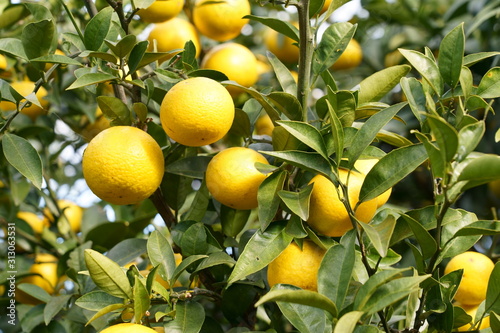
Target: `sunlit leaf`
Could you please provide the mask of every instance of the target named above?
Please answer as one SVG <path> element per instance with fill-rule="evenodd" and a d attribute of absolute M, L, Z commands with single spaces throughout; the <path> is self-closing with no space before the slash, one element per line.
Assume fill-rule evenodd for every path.
<path fill-rule="evenodd" d="M 361 105 L 366 103 L 378 101 L 388 93 L 399 83 L 401 79 L 409 73 L 411 67 L 407 65 L 399 65 L 387 68 L 377 72 L 369 76 L 362 81 L 360 83 L 358 102 Z"/>
<path fill-rule="evenodd" d="M 430 85 L 436 94 L 440 95 L 443 93 L 444 85 L 439 69 L 435 61 L 429 57 L 417 51 L 411 50 L 399 49 L 402 55 L 407 59 L 414 69 L 418 71 L 422 76 Z"/>
<path fill-rule="evenodd" d="M 440 45 L 439 50 L 438 64 L 441 75 L 444 81 L 453 88 L 455 88 L 459 81 L 462 68 L 463 59 L 465 44 L 464 25 L 462 23 L 450 31 L 443 39 Z"/>
<path fill-rule="evenodd" d="M 37 150 L 32 146 L 30 142 L 23 138 L 13 134 L 5 133 L 2 138 L 2 146 L 4 155 L 8 162 L 24 176 L 31 181 L 33 185 L 39 189 L 41 188 L 43 175 L 42 162 Z"/>
<path fill-rule="evenodd" d="M 282 190 L 278 192 L 278 196 L 282 199 L 283 203 L 295 214 L 305 221 L 309 218 L 309 202 L 313 187 L 312 184 L 310 184 L 296 192 Z"/>

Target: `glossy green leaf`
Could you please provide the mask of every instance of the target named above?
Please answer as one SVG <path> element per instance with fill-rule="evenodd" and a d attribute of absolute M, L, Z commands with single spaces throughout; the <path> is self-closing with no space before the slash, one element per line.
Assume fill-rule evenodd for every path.
<path fill-rule="evenodd" d="M 458 151 L 457 160 L 462 161 L 477 147 L 483 137 L 486 129 L 484 121 L 480 120 L 473 124 L 468 125 L 459 130 L 458 137 Z"/>
<path fill-rule="evenodd" d="M 411 78 L 403 77 L 400 82 L 402 89 L 408 101 L 410 107 L 415 117 L 422 123 L 422 117 L 420 113 L 426 111 L 426 96 L 422 84 L 415 78 Z"/>
<path fill-rule="evenodd" d="M 203 307 L 200 303 L 192 301 L 187 301 L 185 302 L 177 302 L 175 309 L 175 319 L 169 322 L 164 325 L 166 332 L 177 333 L 199 333 L 202 326 L 205 318 L 205 311 Z"/>
<path fill-rule="evenodd" d="M 494 220 L 489 221 L 481 220 L 482 221 L 477 221 L 467 225 L 459 230 L 455 235 L 458 236 L 483 235 L 496 235 L 500 234 L 500 221 Z"/>
<path fill-rule="evenodd" d="M 470 54 L 464 57 L 463 64 L 465 66 L 471 66 L 481 61 L 494 56 L 500 55 L 500 52 L 480 52 L 476 53 Z"/>
<path fill-rule="evenodd" d="M 430 165 L 434 179 L 443 178 L 445 174 L 446 170 L 446 163 L 443 155 L 436 145 L 430 141 L 431 139 L 429 135 L 425 135 L 415 130 L 415 135 L 418 139 L 424 146 L 428 156 Z"/>
<path fill-rule="evenodd" d="M 118 264 L 122 266 L 128 264 L 143 254 L 147 251 L 147 239 L 132 238 L 128 238 L 121 241 L 115 245 L 107 252 L 106 256 L 110 259 L 114 261 Z M 138 226 L 139 230 L 142 226 Z M 131 224 L 134 225 L 133 221 Z M 133 228 L 136 226 L 132 226 Z"/>
<path fill-rule="evenodd" d="M 377 102 L 394 88 L 400 82 L 402 78 L 408 74 L 411 69 L 411 67 L 407 65 L 399 65 L 387 68 L 377 72 L 369 76 L 360 82 L 358 101 L 359 105 L 371 102 Z"/>
<path fill-rule="evenodd" d="M 140 323 L 143 317 L 149 309 L 151 304 L 150 297 L 145 285 L 140 280 L 139 276 L 135 276 L 135 281 L 133 289 L 134 301 L 134 314 L 135 322 Z"/>
<path fill-rule="evenodd" d="M 429 259 L 433 255 L 434 255 L 437 249 L 437 244 L 434 238 L 418 221 L 411 217 L 407 215 L 402 215 L 403 219 L 407 222 L 411 229 L 419 245 L 422 252 L 422 256 L 424 260 Z"/>
<path fill-rule="evenodd" d="M 360 191 L 359 201 L 367 201 L 377 197 L 395 185 L 413 171 L 427 159 L 427 153 L 423 144 L 414 144 L 416 145 L 407 146 L 395 149 L 390 152 L 379 160 L 369 172 L 366 176 Z"/>
<path fill-rule="evenodd" d="M 264 268 L 282 252 L 292 241 L 292 237 L 285 233 L 283 224 L 273 223 L 265 231 L 257 230 L 246 245 L 237 262 L 230 276 L 229 276 L 227 284 L 230 285 L 235 282 L 243 279 L 249 275 L 254 273 Z"/>
<path fill-rule="evenodd" d="M 327 99 L 331 106 L 335 112 L 343 127 L 347 127 L 352 126 L 355 119 L 356 102 L 356 98 L 353 92 L 349 91 L 340 90 L 335 92 L 328 88 L 327 95 Z"/>
<path fill-rule="evenodd" d="M 364 313 L 361 311 L 351 311 L 342 315 L 339 319 L 335 326 L 333 333 L 353 332 L 360 319 L 363 315 Z"/>
<path fill-rule="evenodd" d="M 418 71 L 423 78 L 427 81 L 434 91 L 438 96 L 442 95 L 444 87 L 444 83 L 442 78 L 438 67 L 435 61 L 429 57 L 417 51 L 401 49 L 399 49 L 402 55 L 407 59 L 414 69 Z"/>
<path fill-rule="evenodd" d="M 278 192 L 278 196 L 282 199 L 283 203 L 295 214 L 305 221 L 309 218 L 309 202 L 313 187 L 312 184 L 310 184 L 301 189 L 297 192 L 288 191 L 282 190 Z"/>
<path fill-rule="evenodd" d="M 356 234 L 353 228 L 343 236 L 340 243 L 333 246 L 328 249 L 323 258 L 318 273 L 318 292 L 330 298 L 335 304 L 339 310 L 343 310 L 349 288 L 355 263 L 355 248 Z"/>
<path fill-rule="evenodd" d="M 463 66 L 461 71 L 460 78 L 460 86 L 462 89 L 463 95 L 466 100 L 467 100 L 472 93 L 472 92 L 474 85 L 472 71 L 467 67 Z"/>
<path fill-rule="evenodd" d="M 2 147 L 4 155 L 8 162 L 33 184 L 36 188 L 41 189 L 43 177 L 43 170 L 41 158 L 35 148 L 31 144 L 30 142 L 25 139 L 14 134 L 5 133 L 2 138 Z"/>
<path fill-rule="evenodd" d="M 492 68 L 484 75 L 479 84 L 476 94 L 484 98 L 496 98 L 500 97 L 500 66 Z"/>
<path fill-rule="evenodd" d="M 457 152 L 459 144 L 458 134 L 456 130 L 444 119 L 440 117 L 432 115 L 428 115 L 427 120 L 431 129 L 431 131 L 435 138 L 437 146 L 441 153 L 445 162 L 449 162 L 453 160 Z"/>
<path fill-rule="evenodd" d="M 119 303 L 123 301 L 123 299 L 111 295 L 106 292 L 100 290 L 96 290 L 85 294 L 80 297 L 76 300 L 75 304 L 84 309 L 92 311 L 98 311 L 103 308 L 110 305 Z"/>
<path fill-rule="evenodd" d="M 41 62 L 46 63 L 71 65 L 78 66 L 82 66 L 82 64 L 78 61 L 74 59 L 64 55 L 54 54 L 50 54 L 48 55 L 40 56 L 40 57 L 29 60 L 32 62 Z"/>
<path fill-rule="evenodd" d="M 261 17 L 253 15 L 246 15 L 244 17 L 261 23 L 278 32 L 288 37 L 297 42 L 299 41 L 299 32 L 297 28 L 290 23 L 286 21 L 275 18 L 265 17 Z"/>
<path fill-rule="evenodd" d="M 5 29 L 10 27 L 14 24 L 27 17 L 30 13 L 27 8 L 26 3 L 13 4 L 9 2 L 0 3 L 0 29 Z"/>
<path fill-rule="evenodd" d="M 278 159 L 285 161 L 290 164 L 306 170 L 321 174 L 328 178 L 332 179 L 336 178 L 332 172 L 330 163 L 327 161 L 320 155 L 316 153 L 299 151 L 260 151 L 261 154 L 272 156 Z"/>
<path fill-rule="evenodd" d="M 485 311 L 495 312 L 496 313 L 500 313 L 500 285 L 498 282 L 500 279 L 500 263 L 497 262 L 493 270 L 490 275 L 488 284 L 485 305 Z"/>
<path fill-rule="evenodd" d="M 67 89 L 68 90 L 76 89 L 79 88 L 95 84 L 107 82 L 115 79 L 117 78 L 113 75 L 105 73 L 87 73 L 76 79 Z"/>
<path fill-rule="evenodd" d="M 227 206 L 221 205 L 220 215 L 221 223 L 223 234 L 230 237 L 235 237 L 242 231 L 246 224 L 250 216 L 251 210 L 238 210 Z"/>
<path fill-rule="evenodd" d="M 201 222 L 204 216 L 211 201 L 211 198 L 204 179 L 201 184 L 199 189 L 197 190 L 190 209 L 186 212 L 184 220 L 190 220 L 198 222 Z"/>
<path fill-rule="evenodd" d="M 400 103 L 389 107 L 379 112 L 368 119 L 356 134 L 353 140 L 353 143 L 347 152 L 349 166 L 351 169 L 356 160 L 360 157 L 363 152 L 373 141 L 380 130 L 404 107 L 406 103 Z"/>
<path fill-rule="evenodd" d="M 113 12 L 114 14 L 113 8 L 109 7 L 105 7 L 87 23 L 84 33 L 84 42 L 85 46 L 88 50 L 97 51 L 101 48 L 111 27 L 111 21 Z"/>
<path fill-rule="evenodd" d="M 72 297 L 72 295 L 57 295 L 59 296 L 55 296 L 51 297 L 50 301 L 49 301 L 44 309 L 44 321 L 46 325 L 50 325 L 49 324 L 57 314 L 67 306 L 69 301 Z"/>
<path fill-rule="evenodd" d="M 28 57 L 25 52 L 22 41 L 20 39 L 7 37 L 5 38 L 1 38 L 0 41 L 0 51 L 4 52 L 13 56 L 21 58 L 23 60 L 27 61 Z"/>
<path fill-rule="evenodd" d="M 328 108 L 328 113 L 330 118 L 330 122 L 331 134 L 333 141 L 333 152 L 332 152 L 335 156 L 335 161 L 337 166 L 339 165 L 343 155 L 344 141 L 344 130 L 341 122 L 329 101 L 327 99 L 326 103 Z M 330 152 L 327 153 L 330 155 Z"/>
<path fill-rule="evenodd" d="M 150 260 L 153 267 L 159 266 L 158 270 L 158 274 L 166 281 L 170 279 L 173 275 L 174 271 L 176 267 L 174 253 L 170 244 L 165 236 L 161 234 L 158 230 L 154 230 L 149 236 L 147 242 L 147 248 L 149 260 Z"/>
<path fill-rule="evenodd" d="M 199 179 L 203 179 L 207 167 L 212 157 L 206 156 L 189 156 L 174 161 L 166 166 L 166 172 L 183 176 Z"/>
<path fill-rule="evenodd" d="M 357 224 L 363 229 L 371 243 L 378 253 L 382 258 L 386 257 L 389 249 L 390 241 L 396 224 L 396 220 L 393 215 L 388 215 L 382 222 L 375 224 L 371 223 L 369 224 L 361 223 Z"/>
<path fill-rule="evenodd" d="M 317 152 L 326 159 L 328 159 L 328 155 L 326 147 L 322 136 L 318 129 L 307 123 L 295 121 L 285 121 L 284 120 L 276 122 L 288 131 L 292 135 L 305 144 Z"/>
<path fill-rule="evenodd" d="M 148 41 L 141 41 L 136 44 L 130 53 L 127 64 L 128 64 L 129 70 L 130 72 L 134 72 L 138 69 L 144 66 L 143 61 L 145 58 L 148 45 Z"/>
<path fill-rule="evenodd" d="M 313 74 L 318 74 L 330 68 L 341 55 L 354 35 L 357 26 L 347 22 L 338 22 L 330 25 L 328 27 L 323 34 L 320 42 L 314 53 L 312 68 Z"/>
<path fill-rule="evenodd" d="M 220 265 L 225 265 L 231 267 L 235 265 L 236 261 L 230 256 L 225 252 L 221 251 L 219 252 L 210 253 L 207 258 L 204 259 L 199 263 L 194 272 L 196 272 L 212 267 Z"/>
<path fill-rule="evenodd" d="M 267 302 L 287 302 L 300 304 L 315 307 L 329 312 L 333 317 L 337 317 L 338 313 L 337 309 L 335 305 L 330 299 L 323 295 L 309 290 L 293 290 L 289 289 L 274 288 L 259 299 L 259 300 L 255 305 L 256 307 Z"/>
<path fill-rule="evenodd" d="M 182 260 L 182 262 L 176 268 L 172 276 L 169 281 L 169 286 L 174 286 L 175 283 L 182 273 L 187 269 L 191 267 L 196 263 L 208 257 L 207 255 L 190 255 Z"/>
<path fill-rule="evenodd" d="M 127 307 L 128 306 L 122 303 L 119 303 L 115 304 L 109 305 L 101 309 L 95 314 L 87 321 L 86 325 L 88 325 L 97 319 L 103 316 L 112 312 L 116 312 L 117 310 L 121 310 Z"/>
<path fill-rule="evenodd" d="M 207 235 L 204 224 L 200 222 L 192 225 L 185 231 L 181 239 L 181 247 L 184 255 L 188 256 L 195 255 L 206 254 L 207 250 L 208 250 Z"/>
<path fill-rule="evenodd" d="M 495 312 L 490 312 L 490 322 L 491 328 L 493 332 L 497 332 L 500 331 L 500 315 L 499 315 Z"/>
<path fill-rule="evenodd" d="M 45 290 L 39 286 L 34 284 L 28 283 L 21 283 L 16 286 L 17 290 L 18 289 L 33 297 L 38 300 L 43 301 L 41 302 L 47 303 L 50 301 L 52 296 Z"/>
<path fill-rule="evenodd" d="M 288 174 L 286 171 L 280 171 L 270 174 L 261 184 L 258 193 L 257 198 L 259 203 L 258 208 L 258 214 L 259 220 L 261 224 L 261 229 L 264 231 L 269 225 L 274 218 L 276 214 L 280 204 L 280 199 L 278 195 L 278 192 L 283 189 L 284 183 Z"/>
<path fill-rule="evenodd" d="M 302 107 L 299 101 L 295 96 L 295 93 L 291 94 L 286 92 L 273 92 L 265 96 L 271 101 L 272 101 L 275 106 L 279 111 L 285 115 L 291 120 L 301 120 L 302 116 Z"/>
<path fill-rule="evenodd" d="M 108 40 L 104 41 L 114 55 L 115 55 L 119 58 L 124 58 L 129 55 L 129 54 L 132 50 L 136 44 L 138 38 L 134 35 L 127 35 L 120 40 L 116 42 Z"/>
<path fill-rule="evenodd" d="M 465 187 L 468 188 L 486 183 L 496 179 L 500 179 L 500 156 L 491 154 L 485 154 L 473 159 L 469 162 L 465 161 L 462 163 L 467 163 L 460 173 L 457 180 L 460 181 L 467 181 L 470 185 Z"/>
<path fill-rule="evenodd" d="M 284 92 L 290 94 L 295 95 L 297 92 L 297 85 L 294 78 L 287 67 L 273 54 L 267 51 L 267 58 L 269 62 L 273 68 L 277 79 Z"/>
<path fill-rule="evenodd" d="M 25 52 L 26 56 L 31 59 L 46 55 L 48 54 L 52 44 L 52 40 L 55 32 L 55 26 L 53 20 L 42 20 L 42 21 L 30 23 L 25 26 L 23 30 L 21 39 Z"/>
<path fill-rule="evenodd" d="M 99 288 L 113 296 L 126 299 L 133 297 L 131 287 L 128 279 L 125 273 L 118 264 L 95 250 L 87 249 L 85 252 L 85 262 L 92 279 Z"/>
<path fill-rule="evenodd" d="M 110 121 L 112 126 L 119 126 L 123 125 L 126 126 L 130 126 L 132 121 L 131 117 L 131 113 L 127 105 L 122 101 L 118 98 L 111 96 L 98 96 L 97 99 L 98 104 L 103 113 Z"/>
<path fill-rule="evenodd" d="M 444 81 L 453 88 L 455 88 L 459 81 L 462 68 L 465 44 L 464 24 L 462 23 L 450 31 L 443 39 L 440 45 L 439 50 L 438 64 L 441 75 Z"/>

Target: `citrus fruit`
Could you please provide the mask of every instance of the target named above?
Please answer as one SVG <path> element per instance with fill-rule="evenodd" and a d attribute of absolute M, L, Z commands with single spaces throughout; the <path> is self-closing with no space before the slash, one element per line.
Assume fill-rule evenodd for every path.
<path fill-rule="evenodd" d="M 327 11 L 332 1 L 333 0 L 325 0 L 319 14 L 321 15 L 322 14 Z"/>
<path fill-rule="evenodd" d="M 6 70 L 7 68 L 7 61 L 6 57 L 2 54 L 0 54 L 0 70 Z"/>
<path fill-rule="evenodd" d="M 226 0 L 222 1 L 202 0 L 196 0 L 192 13 L 193 22 L 200 33 L 214 40 L 221 42 L 227 41 L 236 37 L 240 34 L 242 28 L 248 21 L 244 16 L 251 14 L 251 7 L 248 0 Z"/>
<path fill-rule="evenodd" d="M 298 62 L 299 56 L 299 49 L 297 45 L 295 45 L 297 42 L 286 36 L 268 27 L 264 35 L 264 42 L 268 50 L 276 56 L 280 60 L 284 63 L 289 64 L 293 64 Z M 295 26 L 298 26 L 297 23 L 294 23 Z"/>
<path fill-rule="evenodd" d="M 149 134 L 137 128 L 129 126 L 117 126 L 108 128 L 100 133 L 90 142 L 83 155 L 82 165 L 84 177 L 90 189 L 101 199 L 116 205 L 135 204 L 147 198 L 154 193 L 160 184 L 164 173 L 164 158 L 160 146 Z"/>
<path fill-rule="evenodd" d="M 36 93 L 36 97 L 42 107 L 39 106 L 32 103 L 24 108 L 19 112 L 26 115 L 34 121 L 35 121 L 38 116 L 48 113 L 46 109 L 50 103 L 43 97 L 47 96 L 47 92 L 44 87 L 40 87 Z M 17 91 L 21 95 L 26 97 L 31 94 L 34 90 L 35 86 L 34 82 L 23 80 L 25 81 L 16 81 L 11 83 L 11 87 Z M 9 101 L 2 101 L 0 104 L 0 110 L 5 111 L 12 111 L 16 110 L 16 104 Z M 21 103 L 25 101 L 22 99 Z"/>
<path fill-rule="evenodd" d="M 143 325 L 132 323 L 121 323 L 119 324 L 113 325 L 101 331 L 100 333 L 155 333 L 157 332 L 153 329 Z"/>
<path fill-rule="evenodd" d="M 35 213 L 23 211 L 21 211 L 17 213 L 17 217 L 27 222 L 35 233 L 38 234 L 42 233 L 43 229 L 43 228 L 48 227 L 51 225 L 46 221 L 45 221 L 37 215 Z"/>
<path fill-rule="evenodd" d="M 447 274 L 456 270 L 463 269 L 462 279 L 453 300 L 465 305 L 478 305 L 485 300 L 489 278 L 494 267 L 493 261 L 487 255 L 472 251 L 467 251 L 452 258 L 445 267 L 444 274 Z"/>
<path fill-rule="evenodd" d="M 237 209 L 244 210 L 256 208 L 258 204 L 257 197 L 258 188 L 266 176 L 256 169 L 255 164 L 257 162 L 269 164 L 264 156 L 252 149 L 241 147 L 232 147 L 219 152 L 208 164 L 206 172 L 206 183 L 209 191 L 216 200 L 225 205 Z"/>
<path fill-rule="evenodd" d="M 331 69 L 336 70 L 345 70 L 354 68 L 360 65 L 361 61 L 362 61 L 363 55 L 362 49 L 359 43 L 355 39 L 351 39 L 344 51 L 337 60 L 331 67 Z"/>
<path fill-rule="evenodd" d="M 164 97 L 160 107 L 160 117 L 162 126 L 169 137 L 181 144 L 188 146 L 200 146 L 212 144 L 226 135 L 232 125 L 235 113 L 233 100 L 228 91 L 218 81 L 203 77 L 196 77 L 180 81 L 171 88 Z"/>
<path fill-rule="evenodd" d="M 328 179 L 321 175 L 317 175 L 311 179 L 310 183 L 314 183 L 310 199 L 310 213 L 307 222 L 314 230 L 322 234 L 333 237 L 339 237 L 345 234 L 348 230 L 352 229 L 352 224 L 348 213 L 338 194 L 334 184 Z M 349 202 L 353 210 L 358 202 L 360 190 L 364 179 L 363 175 L 351 170 L 347 185 Z M 356 218 L 361 222 L 368 223 L 375 214 L 377 207 L 377 201 L 376 198 L 360 204 L 355 213 Z M 343 169 L 339 169 L 339 177 L 342 182 L 346 183 L 348 177 L 349 171 Z"/>
<path fill-rule="evenodd" d="M 52 255 L 47 253 L 38 253 L 35 258 L 34 263 L 30 268 L 29 272 L 37 275 L 31 275 L 24 278 L 19 281 L 19 284 L 26 283 L 34 284 L 40 287 L 50 294 L 54 293 L 55 287 L 58 281 L 57 270 L 57 265 L 58 259 Z M 16 291 L 16 301 L 25 304 L 39 304 L 43 302 L 29 295 L 18 288 Z"/>
<path fill-rule="evenodd" d="M 97 107 L 95 114 L 95 118 L 94 122 L 88 123 L 81 132 L 82 137 L 87 141 L 91 141 L 94 137 L 105 129 L 109 128 L 110 126 L 110 122 L 108 118 L 104 116 L 104 115 L 99 107 Z"/>
<path fill-rule="evenodd" d="M 271 119 L 267 113 L 265 113 L 258 118 L 255 123 L 255 134 L 259 135 L 263 135 L 272 136 L 272 133 L 274 128 L 274 124 L 273 124 Z"/>
<path fill-rule="evenodd" d="M 317 291 L 317 276 L 319 268 L 325 252 L 326 251 L 310 240 L 303 240 L 302 250 L 294 241 L 276 258 L 268 265 L 267 277 L 270 288 L 276 284 L 288 284 L 308 290 Z"/>
<path fill-rule="evenodd" d="M 184 49 L 185 43 L 189 41 L 192 41 L 196 49 L 196 57 L 200 54 L 201 48 L 198 34 L 194 26 L 189 21 L 176 17 L 164 22 L 155 24 L 148 37 L 149 45 L 149 50 L 154 50 L 154 41 L 156 41 L 156 51 L 161 52 L 169 52 L 178 49 Z M 183 50 L 172 53 L 165 57 L 165 59 L 169 59 Z"/>
<path fill-rule="evenodd" d="M 229 43 L 220 44 L 211 49 L 203 58 L 201 64 L 201 68 L 206 69 L 210 69 L 219 71 L 225 74 L 228 78 L 230 80 L 234 81 L 243 86 L 249 87 L 255 84 L 258 79 L 258 64 L 255 55 L 246 47 L 240 44 L 229 42 Z M 228 86 L 227 88 L 231 95 L 235 96 L 241 92 L 238 88 Z"/>
<path fill-rule="evenodd" d="M 366 176 L 368 173 L 378 161 L 378 159 L 358 159 L 354 164 L 354 168 L 361 173 Z M 386 203 L 391 195 L 392 189 L 389 189 L 383 193 L 379 196 L 377 198 L 377 207 L 380 207 Z"/>
<path fill-rule="evenodd" d="M 60 218 L 64 218 L 68 222 L 70 227 L 72 231 L 76 233 L 80 231 L 81 223 L 83 215 L 83 209 L 75 203 L 71 201 L 62 199 L 64 200 L 58 200 L 57 204 L 62 214 Z M 50 210 L 46 207 L 44 210 L 45 220 L 47 224 L 54 223 L 55 219 L 53 215 Z"/>
<path fill-rule="evenodd" d="M 479 305 L 466 305 L 458 303 L 455 303 L 454 306 L 461 307 L 468 315 L 472 317 L 472 321 L 469 323 L 458 328 L 457 330 L 460 332 L 466 331 L 470 331 L 470 330 L 475 322 L 475 318 Z M 481 325 L 476 329 L 484 329 L 490 327 L 490 318 L 489 316 L 482 318 Z"/>
<path fill-rule="evenodd" d="M 184 0 L 157 0 L 148 7 L 146 8 L 141 8 L 137 13 L 143 22 L 150 23 L 157 23 L 164 22 L 173 18 L 179 14 L 182 10 L 184 4 Z"/>

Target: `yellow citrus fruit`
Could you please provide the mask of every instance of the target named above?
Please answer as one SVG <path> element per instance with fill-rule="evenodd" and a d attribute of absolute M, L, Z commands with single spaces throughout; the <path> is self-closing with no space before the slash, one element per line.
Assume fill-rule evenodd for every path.
<path fill-rule="evenodd" d="M 354 68 L 360 65 L 363 58 L 363 54 L 362 49 L 360 45 L 355 39 L 351 39 L 346 48 L 339 58 L 337 60 L 331 67 L 331 69 L 336 70 L 345 70 Z"/>
<path fill-rule="evenodd" d="M 214 40 L 221 42 L 227 41 L 236 37 L 240 34 L 242 28 L 248 21 L 248 19 L 243 19 L 244 16 L 251 14 L 251 7 L 248 0 L 226 0 L 222 1 L 202 0 L 196 0 L 192 14 L 194 24 L 200 33 Z"/>
<path fill-rule="evenodd" d="M 274 124 L 273 124 L 271 119 L 267 113 L 262 115 L 256 120 L 255 125 L 255 134 L 260 135 L 265 135 L 272 136 L 272 133 L 274 128 Z"/>
<path fill-rule="evenodd" d="M 108 128 L 97 135 L 89 144 L 84 153 L 82 163 L 84 177 L 90 189 L 101 199 L 116 205 L 135 204 L 151 196 L 160 185 L 164 172 L 164 158 L 160 146 L 148 133 L 137 128 L 129 126 L 118 126 Z"/>
<path fill-rule="evenodd" d="M 348 230 L 352 229 L 352 224 L 348 213 L 338 194 L 334 184 L 328 179 L 321 175 L 317 175 L 309 182 L 314 184 L 310 200 L 310 211 L 309 218 L 307 222 L 314 230 L 322 234 L 333 237 L 339 237 L 345 234 Z M 347 185 L 350 205 L 354 209 L 359 199 L 360 190 L 364 179 L 363 175 L 355 171 L 351 171 Z M 360 204 L 355 213 L 356 218 L 361 222 L 368 223 L 375 214 L 377 207 L 377 198 Z M 349 172 L 344 169 L 339 169 L 339 177 L 342 182 L 346 183 Z M 340 195 L 342 196 L 341 191 L 339 187 Z"/>
<path fill-rule="evenodd" d="M 50 226 L 49 222 L 44 220 L 34 213 L 30 212 L 21 211 L 17 213 L 17 217 L 23 220 L 28 223 L 36 234 L 38 234 L 42 233 L 43 229 Z"/>
<path fill-rule="evenodd" d="M 264 42 L 268 50 L 276 56 L 280 60 L 284 63 L 289 64 L 293 64 L 298 62 L 299 56 L 299 49 L 297 45 L 295 45 L 297 42 L 286 36 L 268 27 L 264 35 Z M 297 27 L 297 22 L 293 24 Z"/>
<path fill-rule="evenodd" d="M 196 56 L 198 56 L 201 50 L 201 46 L 197 32 L 194 26 L 189 21 L 176 17 L 165 22 L 156 24 L 150 32 L 148 38 L 150 51 L 154 49 L 154 41 L 156 41 L 156 50 L 159 52 L 167 52 L 179 49 L 184 49 L 185 43 L 189 41 L 192 41 L 196 49 Z M 166 56 L 165 59 L 169 59 L 174 55 L 182 51 L 179 51 Z"/>
<path fill-rule="evenodd" d="M 229 43 L 220 44 L 211 49 L 204 57 L 201 63 L 201 68 L 206 69 L 210 69 L 219 71 L 225 74 L 228 78 L 230 80 L 234 81 L 243 86 L 249 87 L 255 84 L 258 79 L 258 66 L 257 59 L 253 53 L 246 47 L 241 44 L 229 42 Z M 234 96 L 241 92 L 238 88 L 228 86 L 227 88 L 230 93 Z"/>
<path fill-rule="evenodd" d="M 104 130 L 110 127 L 110 123 L 109 119 L 105 117 L 100 108 L 98 107 L 96 110 L 95 114 L 95 118 L 94 122 L 90 123 L 87 124 L 81 132 L 82 137 L 87 141 L 91 141 L 95 136 Z"/>
<path fill-rule="evenodd" d="M 160 115 L 161 123 L 168 136 L 177 142 L 187 146 L 200 146 L 212 144 L 225 136 L 231 127 L 233 122 L 235 113 L 233 100 L 228 91 L 218 81 L 203 77 L 196 77 L 181 81 L 173 86 L 164 97 L 160 107 Z"/>
<path fill-rule="evenodd" d="M 500 180 L 496 180 L 489 183 L 488 182 L 488 186 L 491 192 L 498 198 L 500 198 Z"/>
<path fill-rule="evenodd" d="M 225 205 L 237 209 L 244 210 L 256 208 L 258 204 L 257 198 L 258 188 L 266 176 L 256 169 L 255 164 L 257 162 L 268 164 L 268 162 L 264 156 L 252 149 L 240 147 L 232 147 L 219 152 L 208 164 L 206 172 L 206 183 L 209 191 L 216 200 Z"/>
<path fill-rule="evenodd" d="M 62 199 L 64 200 L 58 200 L 58 206 L 62 213 L 61 217 L 67 220 L 72 231 L 76 233 L 80 231 L 83 214 L 83 208 L 71 201 Z M 55 218 L 47 207 L 44 210 L 45 219 L 46 223 L 50 224 L 55 222 Z"/>
<path fill-rule="evenodd" d="M 354 164 L 354 168 L 358 171 L 365 175 L 369 172 L 378 161 L 378 159 L 359 159 L 361 160 L 357 160 Z M 386 203 L 391 195 L 392 189 L 389 189 L 377 197 L 377 207 L 380 207 Z"/>
<path fill-rule="evenodd" d="M 7 61 L 6 57 L 2 54 L 0 54 L 0 70 L 6 70 L 7 68 Z"/>
<path fill-rule="evenodd" d="M 454 297 L 454 300 L 465 305 L 478 305 L 485 300 L 489 278 L 494 267 L 493 261 L 487 255 L 472 251 L 467 251 L 452 258 L 446 266 L 444 271 L 444 275 L 459 269 L 463 269 L 463 275 L 457 291 Z"/>
<path fill-rule="evenodd" d="M 475 316 L 477 312 L 479 305 L 466 305 L 458 303 L 455 303 L 454 306 L 461 307 L 468 315 L 472 317 L 472 321 L 469 323 L 460 327 L 457 329 L 459 332 L 470 331 L 470 328 L 471 330 L 473 324 L 475 324 Z M 482 319 L 480 326 L 475 328 L 481 330 L 490 327 L 490 317 L 488 316 Z"/>
<path fill-rule="evenodd" d="M 101 331 L 100 333 L 151 333 L 155 333 L 157 332 L 153 329 L 143 325 L 132 323 L 122 323 L 114 325 L 113 325 Z"/>
<path fill-rule="evenodd" d="M 323 6 L 319 13 L 320 15 L 327 11 L 332 1 L 333 0 L 325 0 L 323 4 Z"/>
<path fill-rule="evenodd" d="M 50 294 L 54 293 L 58 281 L 57 270 L 57 265 L 58 259 L 52 255 L 47 253 L 40 253 L 36 255 L 34 264 L 30 268 L 29 273 L 38 274 L 40 275 L 31 275 L 20 280 L 19 284 L 28 283 L 36 285 L 40 287 Z M 18 289 L 17 288 L 15 297 L 18 302 L 25 304 L 40 304 L 42 302 L 35 298 Z"/>
<path fill-rule="evenodd" d="M 22 109 L 21 112 L 29 117 L 34 121 L 38 116 L 46 114 L 47 112 L 46 108 L 49 106 L 49 102 L 43 97 L 47 96 L 47 92 L 44 87 L 40 87 L 37 92 L 36 96 L 39 102 L 42 107 L 39 106 L 32 103 L 32 104 Z M 11 83 L 11 87 L 17 91 L 20 94 L 25 97 L 29 95 L 33 92 L 35 87 L 35 83 L 30 81 L 16 81 Z M 0 104 L 0 110 L 5 111 L 11 111 L 16 110 L 16 104 L 8 101 L 2 101 Z"/>
<path fill-rule="evenodd" d="M 182 10 L 184 4 L 184 0 L 157 0 L 148 7 L 146 8 L 141 8 L 137 13 L 143 22 L 150 23 L 157 23 L 164 22 L 173 18 L 179 14 Z"/>
<path fill-rule="evenodd" d="M 317 276 L 320 265 L 326 251 L 308 239 L 303 241 L 302 250 L 294 241 L 276 258 L 268 265 L 267 277 L 270 288 L 276 284 L 288 284 L 308 290 L 317 291 Z"/>

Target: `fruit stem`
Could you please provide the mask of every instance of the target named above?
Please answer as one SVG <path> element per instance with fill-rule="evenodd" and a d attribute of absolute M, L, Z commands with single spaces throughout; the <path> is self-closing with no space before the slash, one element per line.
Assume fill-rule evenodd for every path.
<path fill-rule="evenodd" d="M 307 123 L 308 113 L 308 107 L 309 91 L 311 67 L 313 52 L 313 35 L 312 37 L 309 16 L 309 0 L 301 0 L 295 5 L 298 11 L 299 27 L 299 60 L 298 73 L 297 92 L 297 96 L 302 106 L 302 120 Z"/>

